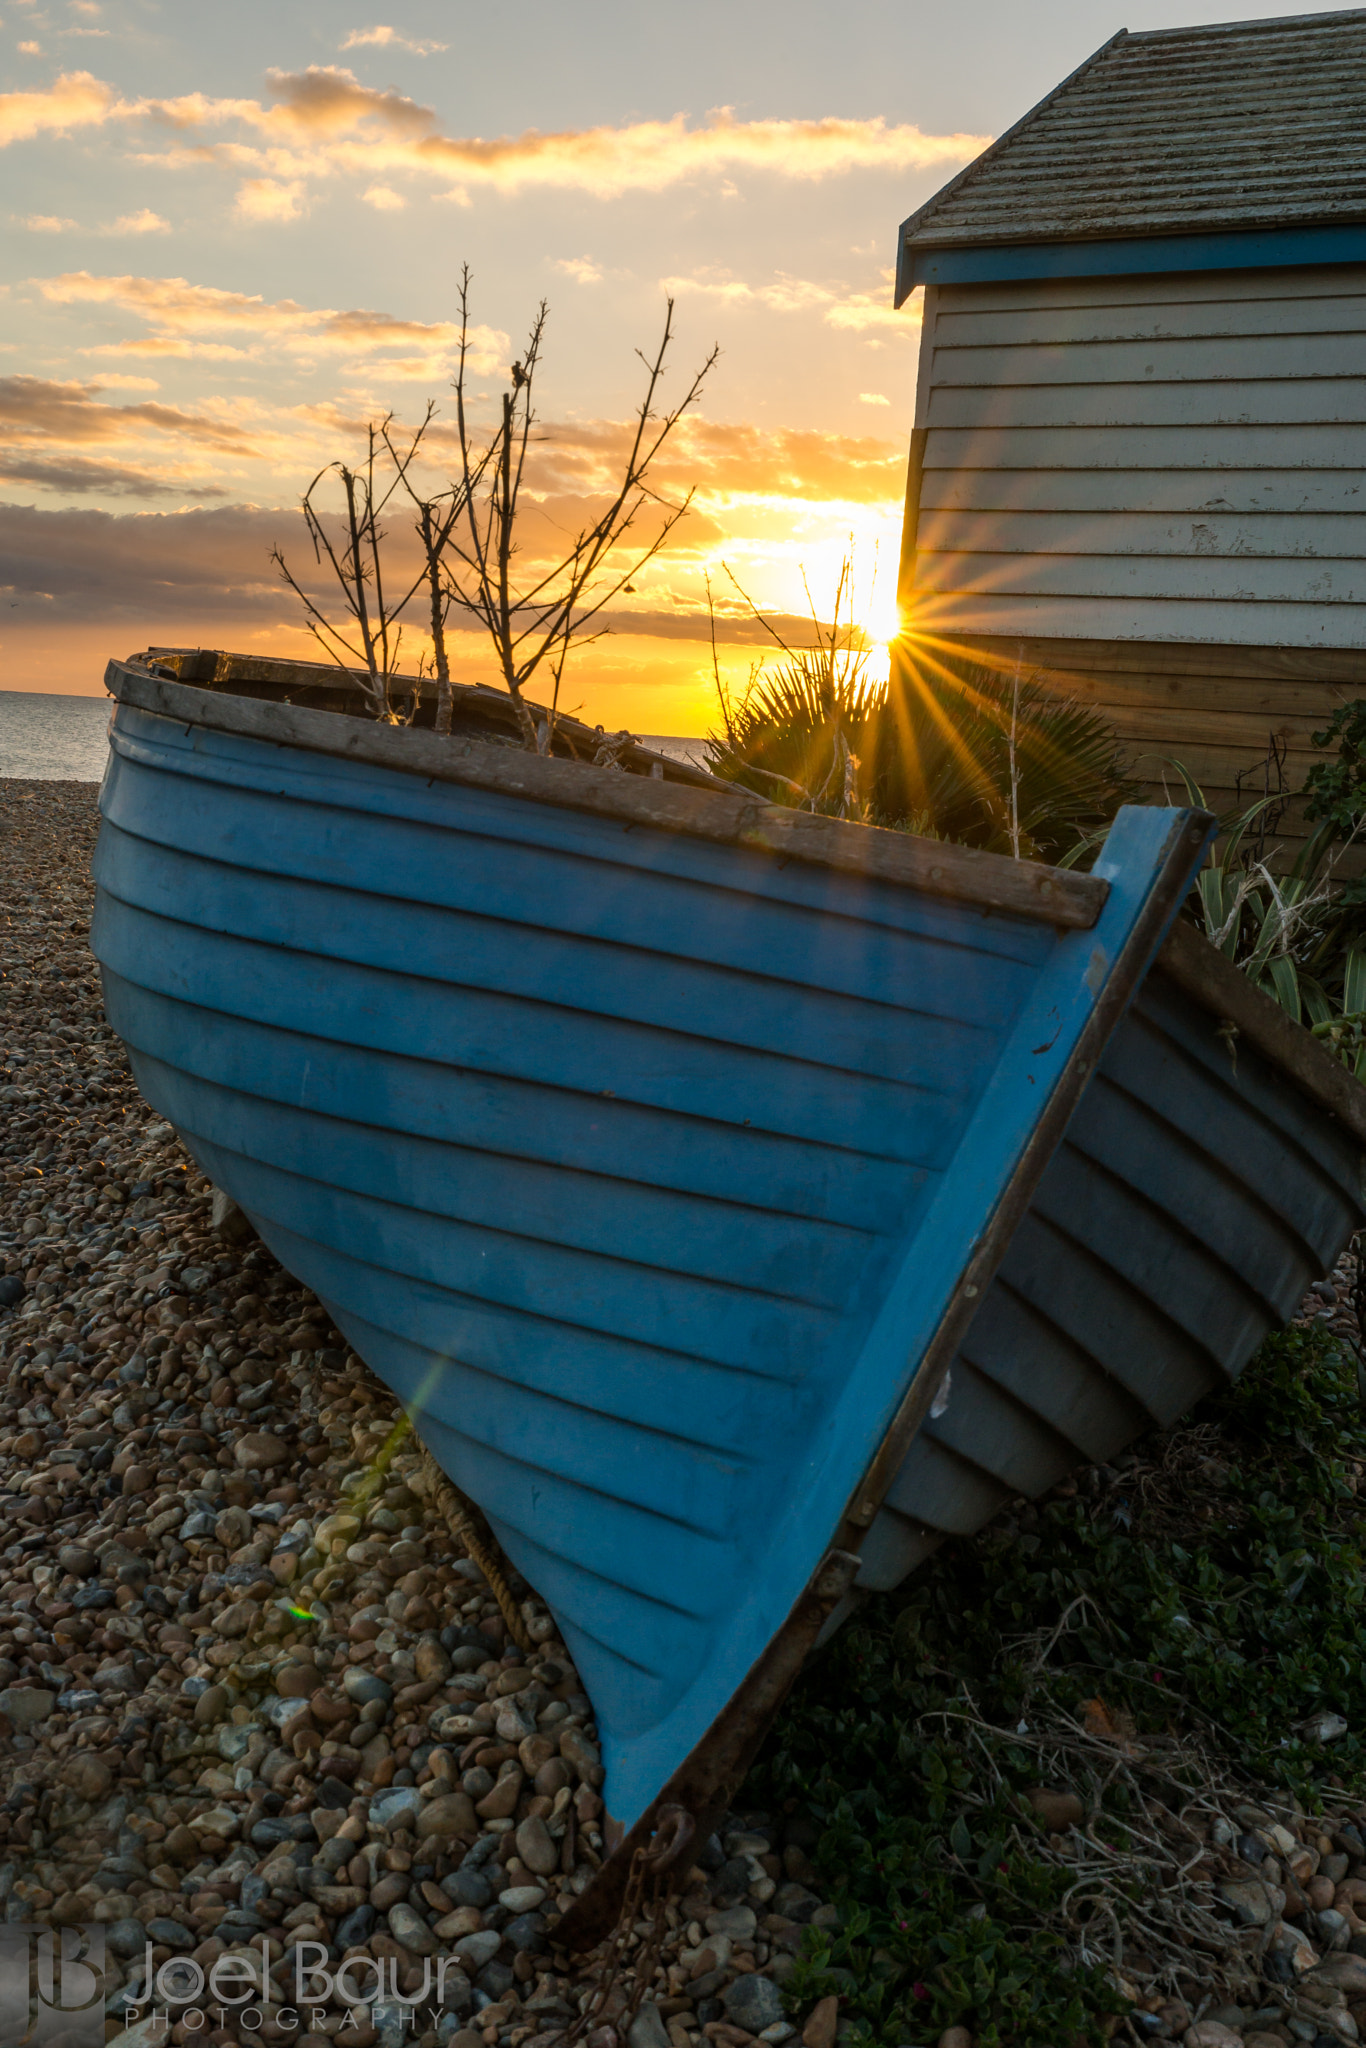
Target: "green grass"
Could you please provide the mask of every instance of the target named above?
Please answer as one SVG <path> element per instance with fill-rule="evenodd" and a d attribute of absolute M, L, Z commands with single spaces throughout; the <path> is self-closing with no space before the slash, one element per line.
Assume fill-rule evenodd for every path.
<path fill-rule="evenodd" d="M 809 1809 L 823 1831 L 814 1860 L 843 1920 L 834 1938 L 810 1936 L 790 1986 L 794 2007 L 836 1991 L 858 2042 L 933 2043 L 947 2025 L 965 2023 L 981 2047 L 1056 2048 L 1075 2039 L 1102 2040 L 1105 2017 L 1125 2008 L 1101 1964 L 1077 1962 L 1074 1931 L 1059 1911 L 1070 1873 L 1038 1854 L 1039 1828 L 1019 1796 L 1028 1786 L 1059 1780 L 1013 1732 L 1080 1718 L 1096 1698 L 1137 1735 L 1191 1737 L 1249 1789 L 1282 1788 L 1312 1810 L 1366 1783 L 1366 1560 L 1352 1464 L 1366 1458 L 1366 1436 L 1355 1360 L 1324 1332 L 1293 1329 L 1268 1341 L 1239 1382 L 1098 1492 L 1055 1500 L 971 1541 L 946 1546 L 899 1593 L 874 1600 L 810 1667 L 789 1702 L 746 1789 L 752 1804 Z M 1122 1844 L 1132 1782 L 1120 1772 L 1103 1795 L 1101 1830 Z M 1299 1732 L 1322 1709 L 1344 1715 L 1350 1732 L 1326 1748 Z"/>

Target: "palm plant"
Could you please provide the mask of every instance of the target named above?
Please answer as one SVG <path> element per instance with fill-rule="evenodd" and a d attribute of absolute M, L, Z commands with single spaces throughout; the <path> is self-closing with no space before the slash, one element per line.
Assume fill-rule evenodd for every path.
<path fill-rule="evenodd" d="M 794 654 L 776 671 L 755 673 L 737 707 L 717 680 L 725 733 L 711 737 L 708 764 L 713 772 L 781 802 L 1030 858 L 1058 860 L 1086 849 L 1132 792 L 1115 735 L 1101 714 L 1048 690 L 1037 676 L 980 667 L 915 669 L 902 661 L 886 685 L 871 682 L 852 622 L 840 629 L 838 606 L 849 585 L 843 576 L 837 596 L 836 621 L 818 648 Z"/>

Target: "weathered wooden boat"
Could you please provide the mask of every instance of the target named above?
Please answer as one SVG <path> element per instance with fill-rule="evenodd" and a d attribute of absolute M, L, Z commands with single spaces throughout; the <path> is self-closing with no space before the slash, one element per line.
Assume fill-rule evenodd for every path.
<path fill-rule="evenodd" d="M 571 1918 L 584 1941 L 610 1919 L 614 1880 L 666 1801 L 699 1810 L 734 1786 L 771 1711 L 821 1630 L 863 1586 L 894 1585 L 944 1533 L 977 1528 L 1009 1492 L 1040 1492 L 1081 1458 L 1103 1457 L 1235 1372 L 1360 1221 L 1366 1091 L 1191 932 L 1174 932 L 1144 978 L 1198 864 L 1211 822 L 1199 812 L 1124 810 L 1089 877 L 777 809 L 641 749 L 617 749 L 627 772 L 495 745 L 511 722 L 497 692 L 461 693 L 453 735 L 376 726 L 335 672 L 164 649 L 109 666 L 117 706 L 102 805 L 94 935 L 109 1010 L 145 1094 L 416 1416 L 422 1436 L 556 1614 L 595 1703 L 618 1849 Z M 557 735 L 557 751 L 592 752 L 583 728 Z"/>

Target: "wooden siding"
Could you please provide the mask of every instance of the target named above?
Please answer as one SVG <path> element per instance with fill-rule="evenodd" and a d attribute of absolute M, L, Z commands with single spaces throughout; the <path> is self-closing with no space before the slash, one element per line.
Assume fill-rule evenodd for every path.
<path fill-rule="evenodd" d="M 929 287 L 916 415 L 924 447 L 908 597 L 919 632 L 1366 650 L 1366 266 L 1335 269 Z"/>
<path fill-rule="evenodd" d="M 1104 709 L 1120 735 L 1146 801 L 1162 803 L 1185 798 L 1177 763 L 1198 780 L 1210 808 L 1221 813 L 1250 803 L 1267 788 L 1264 769 L 1274 747 L 1282 750 L 1285 788 L 1298 790 L 1310 766 L 1326 757 L 1312 747 L 1311 734 L 1325 727 L 1337 706 L 1366 693 L 1366 656 L 1352 651 L 1130 642 L 1089 639 L 964 635 L 955 639 L 957 650 L 993 665 L 1011 665 L 1022 656 L 1026 668 L 1041 671 L 1056 689 Z M 1299 805 L 1290 804 L 1275 836 L 1294 844 L 1305 833 Z M 944 642 L 906 643 L 912 662 L 937 667 Z"/>

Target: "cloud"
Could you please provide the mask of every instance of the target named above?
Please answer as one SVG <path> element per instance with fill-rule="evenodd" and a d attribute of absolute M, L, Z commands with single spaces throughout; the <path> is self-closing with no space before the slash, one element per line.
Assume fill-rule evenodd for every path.
<path fill-rule="evenodd" d="M 181 355 L 221 353 L 226 359 L 269 348 L 353 356 L 360 352 L 400 352 L 408 358 L 416 349 L 443 374 L 458 341 L 458 328 L 451 322 L 426 323 L 401 319 L 381 311 L 309 308 L 290 300 L 271 302 L 259 296 L 196 285 L 183 278 L 157 278 L 135 275 L 102 276 L 79 271 L 34 281 L 45 299 L 57 304 L 104 305 L 137 317 L 153 330 L 145 337 L 104 345 L 104 350 L 125 354 Z M 508 336 L 485 325 L 471 330 L 471 365 L 478 374 L 488 374 L 507 361 Z M 239 344 L 205 343 L 203 336 L 232 333 Z"/>
<path fill-rule="evenodd" d="M 86 72 L 62 73 L 48 90 L 0 94 L 0 148 L 47 133 L 63 133 L 80 126 L 98 126 L 115 117 L 137 113 L 140 106 L 121 101 L 113 89 Z"/>
<path fill-rule="evenodd" d="M 860 403 L 881 407 L 889 406 L 891 402 L 887 396 L 881 393 L 873 392 L 860 392 L 858 395 Z"/>
<path fill-rule="evenodd" d="M 22 54 L 38 58 L 44 54 L 41 45 L 35 41 L 24 41 L 19 43 L 18 50 Z"/>
<path fill-rule="evenodd" d="M 120 464 L 76 457 L 47 458 L 22 455 L 0 449 L 0 483 L 34 485 L 64 495 L 94 495 L 137 498 L 212 499 L 229 495 L 223 487 L 212 485 L 192 485 L 182 478 Z"/>
<path fill-rule="evenodd" d="M 408 321 L 379 311 L 306 308 L 292 301 L 269 302 L 258 296 L 193 285 L 183 278 L 101 277 L 83 271 L 38 281 L 43 296 L 56 303 L 106 304 L 139 317 L 154 330 L 145 336 L 101 346 L 100 354 L 233 358 L 274 352 L 343 355 L 351 358 L 350 371 L 357 374 L 357 356 L 366 355 L 365 370 L 441 380 L 449 371 L 459 332 L 454 323 Z M 507 360 L 508 336 L 480 325 L 471 332 L 471 363 L 478 375 L 492 372 Z M 208 341 L 204 337 L 225 332 L 240 338 L 235 342 Z"/>
<path fill-rule="evenodd" d="M 508 195 L 532 187 L 552 187 L 610 198 L 632 191 L 658 191 L 682 180 L 755 172 L 805 182 L 862 170 L 901 173 L 960 164 L 979 152 L 987 138 L 963 134 L 937 135 L 882 119 L 738 120 L 724 107 L 694 125 L 683 112 L 667 120 L 489 138 L 443 134 L 435 110 L 393 90 L 368 88 L 343 66 L 310 66 L 304 71 L 270 73 L 275 100 L 216 99 L 202 93 L 139 103 L 134 110 L 183 134 L 235 125 L 264 139 L 265 149 L 243 142 L 199 144 L 189 159 L 174 148 L 160 160 L 202 162 L 205 155 L 285 179 L 404 168 L 453 181 L 458 194 L 478 187 Z"/>
<path fill-rule="evenodd" d="M 171 228 L 171 222 L 146 207 L 136 212 L 120 216 L 100 232 L 111 235 L 139 234 L 169 232 Z"/>
<path fill-rule="evenodd" d="M 148 429 L 173 436 L 179 442 L 213 446 L 239 453 L 250 452 L 252 444 L 236 423 L 149 400 L 123 407 L 100 403 L 101 384 L 53 380 L 27 375 L 0 377 L 0 436 L 12 447 L 79 446 L 91 443 L 126 440 Z"/>
<path fill-rule="evenodd" d="M 363 201 L 379 211 L 394 211 L 403 210 L 407 203 L 403 196 L 385 185 L 372 185 L 362 195 Z"/>
<path fill-rule="evenodd" d="M 885 292 L 847 292 L 781 273 L 770 283 L 756 286 L 728 275 L 714 276 L 706 273 L 662 278 L 661 285 L 672 296 L 699 295 L 731 306 L 754 306 L 785 313 L 818 310 L 826 323 L 838 329 L 857 332 L 884 331 L 905 339 L 919 323 L 919 304 L 898 311 L 891 303 L 890 285 Z"/>
<path fill-rule="evenodd" d="M 78 223 L 69 218 L 38 214 L 20 217 L 14 216 L 18 224 L 33 232 L 52 234 L 67 232 L 78 228 Z"/>
<path fill-rule="evenodd" d="M 420 56 L 445 51 L 449 46 L 444 42 L 412 39 L 390 25 L 378 25 L 368 29 L 352 31 L 340 47 L 342 51 L 369 46 L 398 47 Z"/>
<path fill-rule="evenodd" d="M 553 267 L 582 284 L 589 285 L 599 283 L 604 275 L 601 267 L 592 259 L 588 257 L 555 260 Z"/>
<path fill-rule="evenodd" d="M 235 211 L 241 219 L 258 222 L 287 222 L 300 217 L 304 210 L 302 180 L 284 181 L 267 178 L 246 181 L 236 195 Z"/>

